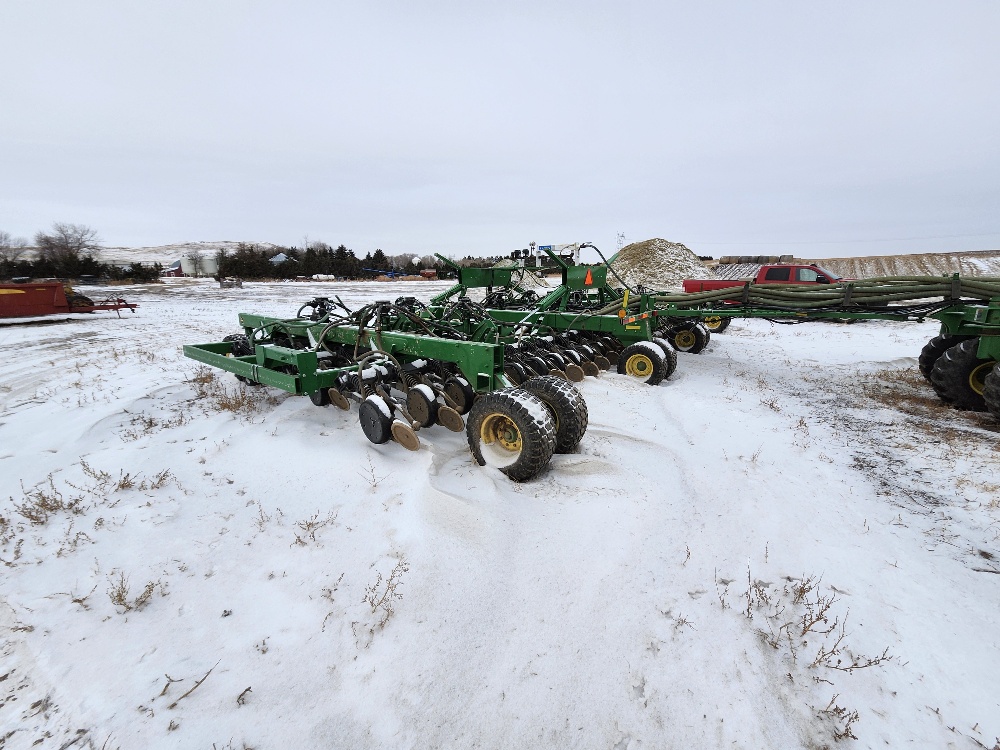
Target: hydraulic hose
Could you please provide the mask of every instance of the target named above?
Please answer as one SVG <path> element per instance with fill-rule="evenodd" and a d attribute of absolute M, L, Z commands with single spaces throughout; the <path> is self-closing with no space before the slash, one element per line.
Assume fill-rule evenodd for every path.
<path fill-rule="evenodd" d="M 601 251 L 592 243 L 584 243 L 580 245 L 580 249 L 589 248 L 594 249 L 604 263 L 614 276 L 631 294 L 635 294 L 635 290 L 630 287 L 618 274 L 611 263 L 609 263 Z"/>

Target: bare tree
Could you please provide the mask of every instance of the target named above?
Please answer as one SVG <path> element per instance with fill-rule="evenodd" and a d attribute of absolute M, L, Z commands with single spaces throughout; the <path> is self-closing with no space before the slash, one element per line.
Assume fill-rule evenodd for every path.
<path fill-rule="evenodd" d="M 9 263 L 14 263 L 27 251 L 27 241 L 23 238 L 14 238 L 8 232 L 0 230 L 0 262 Z"/>
<path fill-rule="evenodd" d="M 82 259 L 87 258 L 96 259 L 100 248 L 100 238 L 95 230 L 86 226 L 55 222 L 51 233 L 38 232 L 35 236 L 35 243 L 38 249 L 38 259 L 51 263 L 54 268 L 69 270 L 77 267 Z"/>
<path fill-rule="evenodd" d="M 409 271 L 412 266 L 412 260 L 418 256 L 414 253 L 403 253 L 398 255 L 390 256 L 387 259 L 392 268 L 398 270 Z"/>
<path fill-rule="evenodd" d="M 193 275 L 196 277 L 201 277 L 203 270 L 203 266 L 204 256 L 200 249 L 194 248 L 188 252 L 186 256 L 191 262 L 193 270 Z"/>

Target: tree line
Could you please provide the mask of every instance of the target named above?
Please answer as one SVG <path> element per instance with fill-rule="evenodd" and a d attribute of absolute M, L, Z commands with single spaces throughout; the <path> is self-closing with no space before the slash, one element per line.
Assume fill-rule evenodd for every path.
<path fill-rule="evenodd" d="M 44 278 L 79 279 L 83 277 L 111 280 L 133 280 L 137 282 L 146 282 L 158 279 L 163 269 L 159 263 L 148 265 L 140 263 L 122 265 L 103 263 L 99 261 L 100 240 L 96 231 L 87 226 L 56 222 L 50 232 L 38 232 L 34 237 L 34 247 L 26 239 L 12 237 L 8 232 L 0 230 L 0 279 L 29 278 Z"/>
<path fill-rule="evenodd" d="M 322 275 L 348 279 L 372 279 L 384 273 L 413 274 L 433 268 L 442 276 L 447 275 L 447 265 L 436 256 L 410 253 L 388 256 L 380 248 L 360 258 L 343 244 L 334 248 L 324 242 L 311 242 L 303 248 L 276 246 L 263 247 L 249 243 L 239 243 L 234 250 L 220 250 L 216 256 L 218 266 L 217 277 L 237 277 L 245 279 L 284 279 Z M 124 265 L 100 262 L 101 241 L 95 229 L 82 225 L 55 222 L 51 231 L 35 233 L 33 246 L 25 238 L 16 238 L 0 229 L 0 279 L 53 277 L 67 279 L 86 277 L 109 280 L 154 281 L 161 275 L 163 269 L 160 263 Z M 454 262 L 461 266 L 493 264 L 503 258 L 475 257 L 470 255 Z M 187 257 L 199 266 L 205 257 L 199 252 L 191 252 Z M 272 261 L 282 253 L 285 257 L 279 262 Z"/>
<path fill-rule="evenodd" d="M 302 249 L 294 247 L 270 246 L 263 248 L 255 244 L 241 243 L 232 251 L 220 250 L 216 256 L 219 278 L 236 277 L 249 280 L 262 279 L 286 279 L 324 275 L 353 280 L 373 279 L 387 272 L 398 274 L 416 274 L 423 270 L 435 269 L 443 277 L 447 272 L 446 264 L 434 255 L 420 256 L 414 253 L 404 253 L 388 257 L 380 248 L 359 258 L 354 251 L 342 244 L 334 248 L 324 242 L 313 242 Z M 499 259 L 468 256 L 456 262 L 460 265 L 480 265 L 494 262 Z M 280 255 L 286 256 L 282 262 L 271 262 Z"/>

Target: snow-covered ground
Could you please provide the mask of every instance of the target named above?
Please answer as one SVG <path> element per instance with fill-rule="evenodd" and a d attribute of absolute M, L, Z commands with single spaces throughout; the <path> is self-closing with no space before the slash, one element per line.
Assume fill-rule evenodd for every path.
<path fill-rule="evenodd" d="M 418 452 L 367 443 L 355 415 L 275 392 L 245 397 L 228 374 L 213 378 L 179 353 L 181 344 L 215 341 L 234 330 L 238 311 L 291 316 L 310 296 L 338 294 L 349 304 L 412 293 L 426 299 L 448 283 L 258 284 L 220 291 L 211 282 L 179 279 L 165 285 L 124 290 L 141 306 L 135 315 L 94 314 L 83 321 L 0 330 L 0 748 L 615 748 L 817 748 L 838 743 L 856 747 L 993 748 L 1000 731 L 1000 436 L 990 419 L 942 408 L 916 372 L 915 355 L 936 330 L 935 323 L 776 326 L 763 321 L 737 321 L 700 355 L 682 355 L 674 377 L 654 389 L 609 372 L 582 384 L 591 422 L 578 454 L 557 456 L 540 479 L 520 485 L 473 463 L 463 435 L 432 427 Z"/>

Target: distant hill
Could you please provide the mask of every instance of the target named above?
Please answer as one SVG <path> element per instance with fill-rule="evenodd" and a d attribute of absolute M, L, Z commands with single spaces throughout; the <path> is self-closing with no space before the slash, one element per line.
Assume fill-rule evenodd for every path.
<path fill-rule="evenodd" d="M 185 242 L 159 246 L 147 247 L 102 247 L 100 254 L 100 260 L 104 262 L 134 262 L 151 263 L 158 262 L 166 266 L 193 252 L 198 252 L 207 257 L 213 257 L 221 250 L 233 251 L 241 243 L 237 241 L 206 241 L 202 242 Z M 245 243 L 257 245 L 262 249 L 276 248 L 273 243 L 263 242 L 259 243 Z"/>
<path fill-rule="evenodd" d="M 794 258 L 792 263 L 813 263 L 846 278 L 873 278 L 891 276 L 938 276 L 958 273 L 964 276 L 1000 276 L 1000 250 L 982 250 L 984 251 L 947 252 L 835 258 Z M 730 279 L 741 279 L 755 276 L 761 267 L 761 263 L 730 263 L 713 266 L 714 276 Z"/>
<path fill-rule="evenodd" d="M 917 254 L 814 259 L 810 261 L 842 276 L 852 278 L 866 278 L 886 276 L 935 275 L 949 275 L 955 273 L 967 276 L 1000 276 L 1000 250 L 981 250 L 983 251 L 923 253 Z"/>

